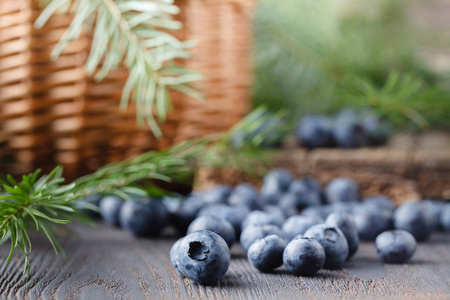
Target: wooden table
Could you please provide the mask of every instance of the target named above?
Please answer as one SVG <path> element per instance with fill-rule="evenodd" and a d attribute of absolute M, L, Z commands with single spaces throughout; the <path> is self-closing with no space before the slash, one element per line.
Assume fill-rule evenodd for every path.
<path fill-rule="evenodd" d="M 450 299 L 450 235 L 436 234 L 426 243 L 419 245 L 412 262 L 406 265 L 389 265 L 381 263 L 376 255 L 373 243 L 364 242 L 355 257 L 344 265 L 342 270 L 322 270 L 314 277 L 295 277 L 282 268 L 270 274 L 260 273 L 249 264 L 241 245 L 234 245 L 232 249 L 232 262 L 226 277 L 215 286 L 201 286 L 182 276 L 171 267 L 168 254 L 174 238 L 167 237 L 155 239 L 138 239 L 119 229 L 110 228 L 100 223 L 96 229 L 83 225 L 70 225 L 77 234 L 62 241 L 67 253 L 67 260 L 55 255 L 45 238 L 37 236 L 33 237 L 32 265 L 30 275 L 26 278 L 22 276 L 23 258 L 18 252 L 9 264 L 5 263 L 9 246 L 5 245 L 0 247 L 0 293 L 2 298 L 37 299 L 281 299 L 317 298 L 322 299 L 334 298 L 433 299 Z"/>

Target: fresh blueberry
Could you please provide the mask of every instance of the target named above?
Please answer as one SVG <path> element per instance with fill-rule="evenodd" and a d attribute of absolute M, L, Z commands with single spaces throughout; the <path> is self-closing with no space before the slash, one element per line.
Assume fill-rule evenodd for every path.
<path fill-rule="evenodd" d="M 281 214 L 268 212 L 266 211 L 255 210 L 251 212 L 247 215 L 247 217 L 243 220 L 242 224 L 242 228 L 244 228 L 244 229 L 249 226 L 256 225 L 274 225 L 280 227 L 282 226 L 285 220 L 284 215 L 283 216 L 279 215 Z"/>
<path fill-rule="evenodd" d="M 126 230 L 138 236 L 155 236 L 159 234 L 164 227 L 168 224 L 169 216 L 166 207 L 158 200 L 150 198 L 140 198 L 132 201 L 128 201 L 123 204 L 120 213 L 120 225 Z"/>
<path fill-rule="evenodd" d="M 443 208 L 440 217 L 440 225 L 445 232 L 450 232 L 450 203 L 446 203 Z"/>
<path fill-rule="evenodd" d="M 236 236 L 237 237 L 240 235 L 242 222 L 250 212 L 250 209 L 245 205 L 241 205 L 231 206 L 223 204 L 213 204 L 205 207 L 199 211 L 198 216 L 209 215 L 213 215 L 221 217 L 225 219 L 232 224 L 235 230 Z"/>
<path fill-rule="evenodd" d="M 296 128 L 296 135 L 299 141 L 303 146 L 308 148 L 329 147 L 333 146 L 332 129 L 332 123 L 330 119 L 324 116 L 316 115 L 309 115 L 311 116 L 306 116 L 301 119 Z"/>
<path fill-rule="evenodd" d="M 283 253 L 283 262 L 287 270 L 298 276 L 311 276 L 317 273 L 324 265 L 326 257 L 325 251 L 321 244 L 316 239 L 305 237 L 298 237 L 289 242 Z"/>
<path fill-rule="evenodd" d="M 290 193 L 286 193 L 281 195 L 278 201 L 278 205 L 279 207 L 283 212 L 286 217 L 290 217 L 299 214 L 300 212 L 297 207 L 297 203 L 298 203 L 296 195 Z"/>
<path fill-rule="evenodd" d="M 406 231 L 402 230 L 392 230 L 390 231 L 386 231 L 382 233 L 377 237 L 375 241 L 376 249 L 377 253 L 381 260 L 387 263 L 405 263 L 409 261 L 412 257 L 416 249 L 416 241 L 412 234 Z"/>
<path fill-rule="evenodd" d="M 366 198 L 362 201 L 363 204 L 368 205 L 372 205 L 378 208 L 383 209 L 387 209 L 393 211 L 394 211 L 396 207 L 394 203 L 390 197 L 383 195 L 377 195 L 379 196 L 374 196 Z"/>
<path fill-rule="evenodd" d="M 114 196 L 110 195 L 112 196 L 106 196 L 101 199 L 99 207 L 100 207 L 100 213 L 104 221 L 108 224 L 112 226 L 118 226 L 120 225 L 119 220 L 120 211 L 124 200 L 118 197 Z"/>
<path fill-rule="evenodd" d="M 234 242 L 236 238 L 234 227 L 225 219 L 221 217 L 213 215 L 204 215 L 196 218 L 188 227 L 187 234 L 197 231 L 202 230 L 209 230 L 221 236 L 226 242 L 230 248 Z"/>
<path fill-rule="evenodd" d="M 431 220 L 432 219 L 434 226 L 433 225 L 434 230 L 436 230 L 441 229 L 440 222 L 441 213 L 444 207 L 445 203 L 442 201 L 427 199 L 424 200 L 420 202 L 424 205 L 431 214 L 432 216 Z"/>
<path fill-rule="evenodd" d="M 227 203 L 228 198 L 232 192 L 233 188 L 227 185 L 219 185 L 215 187 L 204 191 L 200 194 L 200 196 L 206 204 L 208 204 Z"/>
<path fill-rule="evenodd" d="M 369 145 L 374 146 L 378 146 L 386 144 L 389 136 L 390 127 L 388 122 L 372 115 L 367 115 L 361 120 L 361 124 L 366 134 L 368 141 Z"/>
<path fill-rule="evenodd" d="M 260 196 L 258 192 L 255 187 L 247 183 L 242 183 L 237 186 L 231 194 L 228 199 L 228 203 L 231 205 L 237 205 L 244 204 L 248 206 L 251 210 L 260 209 L 262 205 L 261 206 L 260 200 Z"/>
<path fill-rule="evenodd" d="M 178 267 L 176 262 L 178 253 L 178 246 L 181 241 L 184 237 L 182 237 L 175 242 L 171 248 L 169 256 L 171 262 L 173 266 L 177 271 L 178 269 Z"/>
<path fill-rule="evenodd" d="M 321 244 L 325 251 L 325 262 L 324 266 L 328 268 L 332 268 L 339 267 L 341 263 L 347 259 L 349 250 L 347 241 L 344 235 L 340 229 L 336 227 L 325 225 L 327 224 L 320 224 L 312 227 L 307 230 L 304 235 L 305 237 L 314 238 Z"/>
<path fill-rule="evenodd" d="M 394 215 L 394 223 L 395 229 L 401 229 L 407 231 L 412 234 L 417 241 L 425 241 L 432 233 L 434 231 L 435 223 L 433 220 L 433 215 L 431 211 L 424 205 L 419 202 L 409 202 L 401 205 L 395 210 Z"/>
<path fill-rule="evenodd" d="M 288 172 L 282 169 L 275 169 L 270 172 L 264 177 L 263 182 L 261 189 L 261 196 L 266 204 L 277 204 L 279 199 L 283 193 L 287 191 L 292 180 L 292 175 Z"/>
<path fill-rule="evenodd" d="M 194 232 L 188 235 L 181 240 L 177 248 L 176 261 L 177 268 L 182 274 L 200 284 L 214 284 L 225 276 L 230 264 L 230 250 L 223 238 L 213 232 L 206 230 Z"/>
<path fill-rule="evenodd" d="M 300 180 L 294 180 L 291 184 L 289 188 L 288 194 L 295 195 L 295 206 L 298 212 L 307 207 L 312 206 L 317 206 L 321 204 L 321 199 L 320 190 L 317 190 L 316 188 L 310 180 Z M 282 200 L 285 201 L 287 200 Z"/>
<path fill-rule="evenodd" d="M 344 212 L 333 212 L 326 218 L 325 224 L 339 228 L 342 232 L 347 240 L 349 251 L 347 259 L 348 259 L 356 253 L 359 246 L 359 237 L 357 228 L 352 215 Z"/>
<path fill-rule="evenodd" d="M 259 239 L 252 243 L 248 250 L 247 255 L 248 259 L 253 266 L 257 269 L 263 272 L 270 272 L 279 267 L 283 264 L 283 252 L 285 247 L 285 243 L 283 239 L 276 235 L 269 235 L 261 239 Z"/>
<path fill-rule="evenodd" d="M 286 220 L 282 227 L 282 231 L 286 240 L 286 241 L 290 241 L 296 236 L 300 234 L 302 235 L 311 227 L 315 225 L 321 224 L 325 221 L 322 218 L 313 216 L 296 215 L 291 217 Z"/>
<path fill-rule="evenodd" d="M 328 203 L 345 202 L 354 202 L 358 201 L 359 197 L 359 187 L 357 183 L 353 180 L 348 178 L 336 178 L 331 180 L 327 186 L 325 190 L 326 198 Z"/>
<path fill-rule="evenodd" d="M 279 228 L 279 227 L 272 225 L 263 225 L 261 226 L 251 226 L 244 228 L 241 234 L 240 238 L 240 242 L 245 251 L 248 251 L 249 248 L 252 243 L 257 240 L 265 237 L 269 235 L 276 235 L 280 237 L 284 236 Z"/>
<path fill-rule="evenodd" d="M 192 221 L 196 218 L 200 210 L 207 206 L 207 205 L 200 196 L 196 195 L 191 195 L 182 203 L 178 210 L 174 215 L 174 221 L 173 223 L 177 229 L 181 232 L 186 232 L 187 228 Z"/>
<path fill-rule="evenodd" d="M 378 209 L 370 205 L 358 205 L 353 211 L 353 216 L 356 227 L 358 231 L 359 238 L 362 240 L 373 241 L 381 233 L 387 230 L 392 229 L 392 212 L 388 210 L 384 209 Z"/>
<path fill-rule="evenodd" d="M 354 120 L 346 120 L 344 121 L 335 121 L 332 129 L 332 133 L 334 141 L 340 148 L 353 148 L 362 147 L 368 144 L 368 138 L 363 126 L 358 122 Z"/>

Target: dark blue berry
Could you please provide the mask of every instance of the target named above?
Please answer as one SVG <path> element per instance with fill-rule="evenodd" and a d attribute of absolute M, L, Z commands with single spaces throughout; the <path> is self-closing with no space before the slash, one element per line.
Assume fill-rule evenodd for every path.
<path fill-rule="evenodd" d="M 324 116 L 316 115 L 309 115 L 311 116 L 306 116 L 301 119 L 296 128 L 296 135 L 299 141 L 303 146 L 308 148 L 329 147 L 333 146 L 332 127 L 332 123 L 330 119 Z"/>
<path fill-rule="evenodd" d="M 445 232 L 450 232 L 450 203 L 446 203 L 441 212 L 440 219 L 440 225 Z"/>
<path fill-rule="evenodd" d="M 188 235 L 181 240 L 177 248 L 176 263 L 178 269 L 182 274 L 200 284 L 214 284 L 225 276 L 230 264 L 230 250 L 223 238 L 213 232 L 206 230 L 194 232 Z"/>
<path fill-rule="evenodd" d="M 286 241 L 290 241 L 296 236 L 300 234 L 302 235 L 311 227 L 315 225 L 321 224 L 325 221 L 321 218 L 316 216 L 295 215 L 287 219 L 283 225 L 282 230 Z"/>
<path fill-rule="evenodd" d="M 344 212 L 333 212 L 326 218 L 325 224 L 339 228 L 342 232 L 347 240 L 349 251 L 347 259 L 348 259 L 356 253 L 359 246 L 359 237 L 357 228 L 352 215 Z"/>
<path fill-rule="evenodd" d="M 158 200 L 150 198 L 140 198 L 132 201 L 128 201 L 123 204 L 120 213 L 120 225 L 126 230 L 138 236 L 157 236 L 168 223 L 169 216 L 166 207 Z"/>
<path fill-rule="evenodd" d="M 392 230 L 390 231 L 386 231 L 380 234 L 375 240 L 376 250 L 381 260 L 387 263 L 405 263 L 409 261 L 412 257 L 416 249 L 416 241 L 414 237 L 409 232 L 402 230 Z"/>
<path fill-rule="evenodd" d="M 254 267 L 263 272 L 270 272 L 279 267 L 283 264 L 283 260 L 282 260 L 285 243 L 283 239 L 276 235 L 269 235 L 261 239 L 259 239 L 252 243 L 248 250 L 247 255 L 250 262 Z"/>
<path fill-rule="evenodd" d="M 178 267 L 176 262 L 178 253 L 178 246 L 181 241 L 184 237 L 183 237 L 179 239 L 172 245 L 169 256 L 171 263 L 176 270 L 178 270 Z"/>
<path fill-rule="evenodd" d="M 392 213 L 390 210 L 382 209 L 377 208 L 370 205 L 358 205 L 353 211 L 353 218 L 355 222 L 359 237 L 362 240 L 373 241 L 381 233 L 387 230 L 392 229 Z"/>
<path fill-rule="evenodd" d="M 401 229 L 407 231 L 412 234 L 417 241 L 424 241 L 431 235 L 434 230 L 435 224 L 433 220 L 433 215 L 431 211 L 424 205 L 418 202 L 409 202 L 403 204 L 396 209 L 394 213 L 394 223 L 395 229 Z"/>
<path fill-rule="evenodd" d="M 255 187 L 247 183 L 242 183 L 237 186 L 231 194 L 228 199 L 228 203 L 231 205 L 239 205 L 244 204 L 248 206 L 251 210 L 258 209 L 262 207 L 259 194 Z"/>
<path fill-rule="evenodd" d="M 232 224 L 235 230 L 236 236 L 237 237 L 240 235 L 242 223 L 246 216 L 250 213 L 250 209 L 245 205 L 241 205 L 231 206 L 223 204 L 213 204 L 207 206 L 200 210 L 198 214 L 199 216 L 206 215 L 214 215 L 222 217 Z"/>
<path fill-rule="evenodd" d="M 341 263 L 347 259 L 349 250 L 347 241 L 344 235 L 341 230 L 336 227 L 329 226 L 325 224 L 320 224 L 312 227 L 305 232 L 304 237 L 315 238 L 322 246 L 324 248 L 326 257 L 324 266 L 328 268 L 332 268 L 339 267 Z"/>
<path fill-rule="evenodd" d="M 353 180 L 348 178 L 336 178 L 331 180 L 327 186 L 325 190 L 326 200 L 327 198 L 328 203 L 345 202 L 354 202 L 358 201 L 359 197 L 359 187 L 357 183 Z"/>
<path fill-rule="evenodd" d="M 292 240 L 285 248 L 283 255 L 283 262 L 287 270 L 298 276 L 311 276 L 317 273 L 324 265 L 326 257 L 325 251 L 321 244 L 316 239 L 304 237 L 300 237 Z"/>
<path fill-rule="evenodd" d="M 198 196 L 202 197 L 203 201 L 208 204 L 228 203 L 227 202 L 228 198 L 234 189 L 230 186 L 226 185 L 219 185 L 215 187 L 204 191 Z"/>
<path fill-rule="evenodd" d="M 119 217 L 121 208 L 124 201 L 120 198 L 116 196 L 106 196 L 101 199 L 99 207 L 100 207 L 100 213 L 104 221 L 108 224 L 112 226 L 118 226 L 120 225 L 119 221 Z"/>
<path fill-rule="evenodd" d="M 243 221 L 242 224 L 242 228 L 245 229 L 246 227 L 258 225 L 274 225 L 280 227 L 282 226 L 285 220 L 284 215 L 283 216 L 279 215 L 281 214 L 268 212 L 266 211 L 255 210 L 251 212 L 250 212 Z"/>
<path fill-rule="evenodd" d="M 240 237 L 240 242 L 245 251 L 248 251 L 248 249 L 253 242 L 257 240 L 265 237 L 269 235 L 276 235 L 280 237 L 284 236 L 283 235 L 279 227 L 272 225 L 263 225 L 261 226 L 249 226 L 243 229 L 243 230 Z"/>

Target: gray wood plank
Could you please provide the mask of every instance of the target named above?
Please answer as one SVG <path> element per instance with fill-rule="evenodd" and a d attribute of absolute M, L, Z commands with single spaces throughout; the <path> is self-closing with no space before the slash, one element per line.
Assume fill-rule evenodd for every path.
<path fill-rule="evenodd" d="M 30 275 L 26 278 L 21 274 L 23 259 L 18 252 L 9 264 L 4 263 L 9 249 L 6 245 L 0 246 L 0 293 L 2 298 L 33 299 L 279 299 L 309 298 L 314 299 L 343 298 L 424 299 L 450 299 L 450 235 L 435 234 L 428 243 L 419 244 L 416 255 L 410 264 L 402 265 L 389 265 L 381 263 L 376 255 L 373 243 L 364 242 L 355 257 L 344 265 L 341 270 L 322 270 L 314 277 L 297 277 L 290 274 L 283 267 L 270 274 L 260 273 L 249 264 L 242 248 L 238 245 L 233 245 L 231 266 L 226 276 L 215 286 L 201 286 L 184 277 L 172 268 L 168 254 L 171 246 L 176 238 L 170 236 L 154 239 L 135 238 L 126 232 L 99 224 L 98 228 L 93 228 L 83 225 L 72 225 L 78 235 L 65 238 L 63 243 L 67 251 L 68 259 L 55 255 L 45 239 L 38 235 L 33 236 L 32 266 Z"/>

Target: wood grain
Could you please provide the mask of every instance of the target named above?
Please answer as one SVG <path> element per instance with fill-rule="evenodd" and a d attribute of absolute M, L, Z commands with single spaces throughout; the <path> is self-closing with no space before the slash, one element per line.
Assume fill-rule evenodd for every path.
<path fill-rule="evenodd" d="M 0 296 L 5 299 L 201 299 L 293 299 L 304 298 L 315 299 L 344 298 L 411 299 L 450 299 L 450 235 L 436 234 L 427 243 L 419 244 L 416 254 L 410 264 L 402 265 L 389 265 L 381 263 L 376 255 L 373 243 L 362 243 L 361 248 L 353 259 L 345 264 L 342 270 L 322 270 L 314 277 L 297 277 L 290 274 L 283 268 L 269 274 L 260 273 L 249 264 L 242 248 L 238 245 L 233 245 L 231 266 L 226 276 L 216 286 L 201 286 L 182 276 L 171 267 L 168 254 L 175 237 L 167 236 L 156 239 L 137 239 L 122 230 L 111 228 L 99 223 L 98 229 L 80 225 L 72 225 L 77 235 L 62 240 L 67 252 L 67 259 L 55 255 L 45 238 L 35 235 L 33 239 L 32 265 L 30 274 L 27 278 L 21 274 L 23 259 L 18 252 L 9 264 L 5 263 L 9 246 L 0 246 Z"/>

